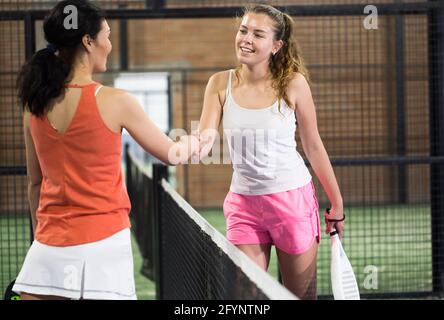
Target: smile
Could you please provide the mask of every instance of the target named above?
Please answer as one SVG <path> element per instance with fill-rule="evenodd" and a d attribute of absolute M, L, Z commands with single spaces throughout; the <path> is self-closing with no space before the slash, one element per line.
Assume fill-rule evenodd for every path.
<path fill-rule="evenodd" d="M 244 47 L 240 47 L 240 50 L 245 53 L 254 53 L 255 51 L 251 49 Z"/>

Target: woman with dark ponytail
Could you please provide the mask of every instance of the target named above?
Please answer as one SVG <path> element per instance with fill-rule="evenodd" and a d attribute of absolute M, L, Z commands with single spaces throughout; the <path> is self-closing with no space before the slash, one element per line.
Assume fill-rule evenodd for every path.
<path fill-rule="evenodd" d="M 23 67 L 18 78 L 18 94 L 24 110 L 23 118 L 28 178 L 28 195 L 35 238 L 13 288 L 24 299 L 136 299 L 134 282 L 129 219 L 130 203 L 122 177 L 121 166 L 121 132 L 124 127 L 144 149 L 165 163 L 174 164 L 185 162 L 199 148 L 196 137 L 184 136 L 177 142 L 173 142 L 148 118 L 135 98 L 127 92 L 102 85 L 92 80 L 93 74 L 106 71 L 107 58 L 112 48 L 109 38 L 110 29 L 103 12 L 87 0 L 66 0 L 58 3 L 44 20 L 44 31 L 48 46 L 36 53 Z M 71 26 L 64 20 L 75 19 Z"/>
<path fill-rule="evenodd" d="M 253 5 L 245 9 L 235 40 L 235 48 L 239 66 L 235 69 L 217 73 L 210 77 L 206 90 L 199 129 L 201 159 L 207 155 L 218 135 L 218 129 L 221 119 L 227 140 L 234 171 L 230 188 L 224 202 L 224 212 L 227 222 L 227 238 L 264 269 L 268 268 L 271 246 L 275 245 L 284 286 L 302 299 L 316 299 L 316 257 L 321 234 L 318 207 L 311 175 L 296 148 L 295 133 L 298 125 L 303 148 L 312 168 L 322 185 L 331 202 L 331 210 L 325 214 L 327 233 L 335 228 L 342 238 L 344 219 L 342 197 L 327 153 L 318 132 L 315 108 L 310 89 L 308 73 L 294 35 L 294 23 L 290 16 L 269 5 Z"/>

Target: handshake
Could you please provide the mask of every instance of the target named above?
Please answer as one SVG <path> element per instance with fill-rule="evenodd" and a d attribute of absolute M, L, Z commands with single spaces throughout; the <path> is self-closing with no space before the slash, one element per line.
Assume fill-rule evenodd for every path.
<path fill-rule="evenodd" d="M 211 135 L 203 135 L 196 131 L 189 135 L 184 135 L 179 138 L 179 141 L 175 142 L 170 148 L 168 154 L 168 159 L 170 164 L 175 165 L 182 164 L 186 164 L 191 158 L 191 163 L 197 164 L 203 158 L 208 155 L 213 145 L 214 139 Z"/>

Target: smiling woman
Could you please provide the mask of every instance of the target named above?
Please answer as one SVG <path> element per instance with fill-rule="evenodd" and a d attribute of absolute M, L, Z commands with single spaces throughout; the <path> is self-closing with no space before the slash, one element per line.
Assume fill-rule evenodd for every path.
<path fill-rule="evenodd" d="M 296 148 L 295 133 L 299 126 L 304 150 L 332 205 L 328 219 L 340 220 L 343 216 L 342 197 L 329 159 L 318 132 L 315 108 L 309 85 L 308 74 L 294 36 L 293 18 L 273 7 L 265 5 L 254 5 L 245 9 L 235 40 L 235 50 L 239 65 L 237 69 L 216 73 L 208 80 L 199 128 L 201 158 L 207 156 L 215 140 L 218 128 L 222 120 L 234 169 L 230 189 L 224 202 L 224 214 L 227 221 L 227 238 L 264 269 L 268 268 L 272 244 L 276 249 L 284 285 L 301 299 L 316 299 L 316 256 L 321 233 L 317 201 L 311 175 Z M 327 232 L 334 228 L 342 235 L 343 221 L 335 222 L 327 220 Z"/>
<path fill-rule="evenodd" d="M 298 44 L 294 38 L 294 24 L 292 18 L 288 15 L 270 6 L 263 6 L 260 5 L 248 7 L 245 9 L 242 21 L 236 36 L 236 51 L 238 60 L 240 64 L 236 71 L 238 76 L 243 65 L 252 65 L 260 63 L 268 64 L 270 75 L 273 80 L 271 83 L 271 87 L 279 99 L 284 99 L 287 104 L 293 106 L 287 96 L 287 88 L 289 83 L 294 77 L 294 72 L 301 73 L 309 83 L 309 77 Z"/>

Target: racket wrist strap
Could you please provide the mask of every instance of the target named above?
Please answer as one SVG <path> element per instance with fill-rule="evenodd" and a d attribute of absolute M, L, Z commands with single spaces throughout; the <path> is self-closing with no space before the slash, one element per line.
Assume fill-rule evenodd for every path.
<path fill-rule="evenodd" d="M 342 219 L 330 219 L 326 218 L 328 222 L 341 222 L 345 220 L 346 217 L 344 212 L 343 215 Z M 330 214 L 330 208 L 327 208 L 326 210 L 327 214 Z"/>
<path fill-rule="evenodd" d="M 343 214 L 343 218 L 341 219 L 328 219 L 328 218 L 326 219 L 330 222 L 341 222 L 345 220 L 345 214 Z"/>

